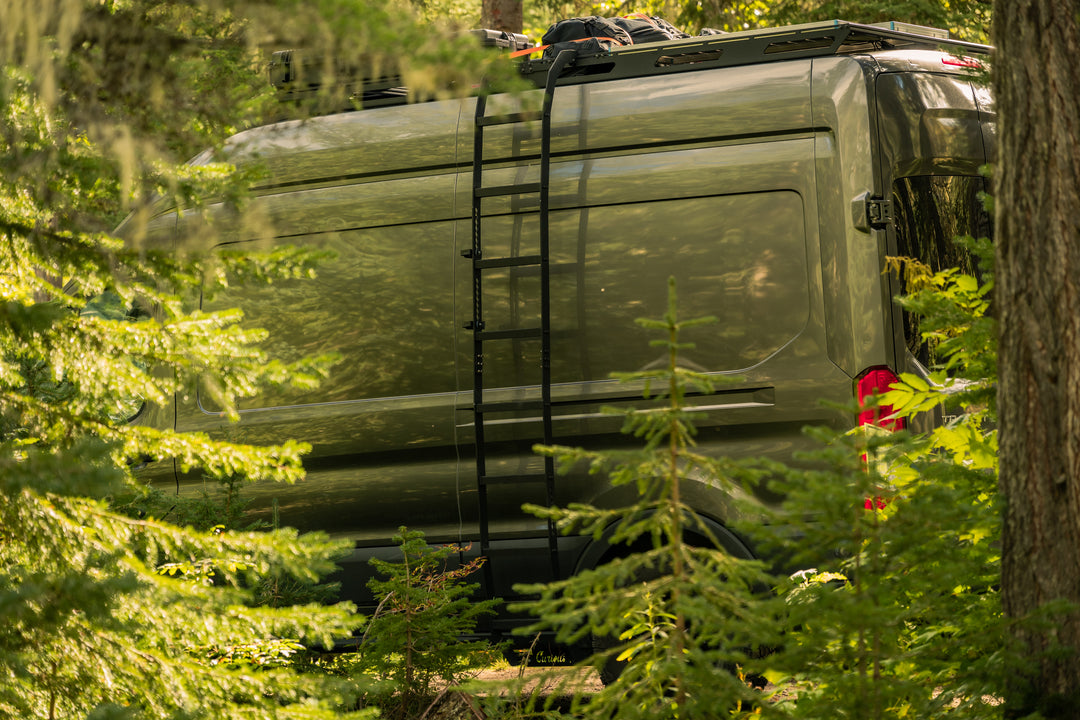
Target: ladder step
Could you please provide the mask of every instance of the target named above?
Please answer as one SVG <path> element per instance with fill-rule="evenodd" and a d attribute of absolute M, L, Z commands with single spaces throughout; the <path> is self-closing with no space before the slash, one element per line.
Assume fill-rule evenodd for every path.
<path fill-rule="evenodd" d="M 535 400 L 525 400 L 481 403 L 480 405 L 474 406 L 474 412 L 481 413 L 490 413 L 529 410 L 543 410 L 543 404 L 542 400 L 537 399 Z"/>
<path fill-rule="evenodd" d="M 474 191 L 474 195 L 479 198 L 537 193 L 542 189 L 540 183 L 524 183 L 510 185 L 479 188 Z"/>
<path fill-rule="evenodd" d="M 577 271 L 580 266 L 578 262 L 567 262 L 563 263 L 549 263 L 549 272 L 551 275 L 566 274 Z M 517 277 L 528 277 L 538 275 L 540 272 L 539 263 L 533 264 L 523 264 L 513 272 Z"/>
<path fill-rule="evenodd" d="M 542 332 L 541 328 L 519 328 L 515 329 L 490 331 L 483 331 L 479 332 L 478 338 L 482 341 L 512 339 L 537 339 L 542 337 Z"/>
<path fill-rule="evenodd" d="M 581 200 L 580 194 L 565 193 L 567 194 L 550 195 L 550 203 L 552 207 L 563 205 L 573 206 L 573 204 Z M 539 208 L 540 200 L 536 195 L 539 191 L 533 193 L 522 197 L 517 201 L 518 205 L 515 209 L 522 210 L 532 208 Z"/>
<path fill-rule="evenodd" d="M 542 119 L 542 112 L 538 111 L 527 111 L 502 115 L 494 115 L 477 118 L 477 124 L 484 127 L 511 124 Z"/>
<path fill-rule="evenodd" d="M 539 265 L 542 261 L 541 255 L 527 255 L 524 256 L 497 258 L 477 260 L 473 267 L 485 269 L 492 268 L 513 267 L 530 266 Z"/>
<path fill-rule="evenodd" d="M 546 482 L 548 478 L 545 473 L 521 473 L 519 474 L 493 475 L 484 476 L 480 479 L 483 484 L 490 485 L 500 485 L 524 483 L 531 483 Z"/>

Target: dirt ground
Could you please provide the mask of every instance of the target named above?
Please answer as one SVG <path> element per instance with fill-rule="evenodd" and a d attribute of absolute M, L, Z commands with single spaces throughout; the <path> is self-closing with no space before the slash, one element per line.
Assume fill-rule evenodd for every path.
<path fill-rule="evenodd" d="M 499 693 L 501 684 L 503 693 L 518 692 L 520 697 L 525 697 L 537 690 L 541 699 L 551 699 L 553 709 L 564 713 L 567 718 L 573 717 L 569 712 L 573 692 L 572 688 L 578 688 L 578 692 L 586 697 L 599 691 L 604 687 L 594 670 L 571 667 L 535 667 L 523 669 L 505 665 L 481 671 L 476 679 L 484 683 L 491 683 L 491 693 Z M 477 699 L 467 694 L 449 691 L 441 695 L 419 720 L 497 720 L 501 717 L 513 714 L 509 712 L 494 714 L 486 713 Z M 797 700 L 798 691 L 795 685 L 777 687 L 769 683 L 763 690 L 773 702 Z M 1001 705 L 1002 701 L 999 697 L 984 696 L 981 701 L 989 707 Z"/>
<path fill-rule="evenodd" d="M 581 684 L 583 692 L 597 692 L 603 687 L 599 677 L 594 670 L 569 667 L 540 667 L 522 668 L 510 666 L 491 668 L 483 671 L 479 674 L 477 679 L 484 681 L 509 681 L 523 675 L 525 679 L 534 679 L 539 682 L 547 675 L 553 673 L 561 677 L 574 675 Z"/>
<path fill-rule="evenodd" d="M 513 692 L 524 698 L 535 694 L 542 700 L 551 700 L 555 709 L 568 710 L 574 690 L 586 696 L 603 689 L 599 677 L 593 670 L 570 667 L 539 667 L 521 668 L 509 666 L 502 666 L 481 671 L 475 679 L 481 683 L 490 684 L 490 694 L 505 694 Z M 476 699 L 466 694 L 449 690 L 440 695 L 429 709 L 422 715 L 421 720 L 495 720 L 495 716 L 487 714 Z"/>
<path fill-rule="evenodd" d="M 511 666 L 502 666 L 483 670 L 475 678 L 482 683 L 491 683 L 491 693 L 503 693 L 518 692 L 521 697 L 525 697 L 537 690 L 539 698 L 552 701 L 553 709 L 566 713 L 568 718 L 572 717 L 568 712 L 574 690 L 586 697 L 601 690 L 603 686 L 595 670 L 570 667 L 532 667 L 523 669 Z M 486 713 L 477 699 L 459 692 L 448 691 L 441 694 L 420 720 L 496 720 L 499 716 Z M 775 699 L 792 700 L 797 694 L 794 688 L 777 688 L 769 684 L 764 691 Z M 521 683 L 520 690 L 516 683 Z"/>

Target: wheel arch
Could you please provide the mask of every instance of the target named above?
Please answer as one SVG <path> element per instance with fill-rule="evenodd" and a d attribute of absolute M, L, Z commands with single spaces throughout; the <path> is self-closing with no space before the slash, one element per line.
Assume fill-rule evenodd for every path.
<path fill-rule="evenodd" d="M 618 524 L 612 524 L 606 528 L 599 538 L 591 539 L 579 556 L 573 571 L 575 574 L 595 568 L 613 559 L 626 556 L 652 546 L 648 535 L 631 544 L 616 544 L 611 541 Z M 752 560 L 757 558 L 745 541 L 729 528 L 712 518 L 699 515 L 698 518 L 709 532 L 715 537 L 722 550 L 739 559 Z M 692 536 L 696 536 L 704 541 L 705 536 L 701 531 L 689 530 L 684 533 L 693 542 Z"/>

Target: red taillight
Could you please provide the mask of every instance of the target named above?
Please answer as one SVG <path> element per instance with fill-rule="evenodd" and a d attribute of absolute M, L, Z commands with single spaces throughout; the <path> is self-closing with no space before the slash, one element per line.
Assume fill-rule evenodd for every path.
<path fill-rule="evenodd" d="M 891 405 L 872 405 L 871 401 L 875 395 L 880 395 L 887 391 L 892 384 L 899 381 L 899 377 L 886 365 L 867 369 L 857 380 L 857 394 L 859 407 L 858 422 L 859 426 L 872 425 L 891 431 L 903 430 L 906 426 L 906 419 L 891 417 L 895 411 Z M 867 510 L 882 509 L 886 507 L 889 501 L 881 496 L 876 495 L 872 498 L 865 498 L 863 507 Z M 867 462 L 867 457 L 864 453 L 862 461 Z"/>
<path fill-rule="evenodd" d="M 858 417 L 858 425 L 874 425 L 892 431 L 901 430 L 906 427 L 906 419 L 890 417 L 894 411 L 891 405 L 880 405 L 867 407 L 869 401 L 873 396 L 885 393 L 892 384 L 899 381 L 899 377 L 888 367 L 882 366 L 871 368 L 860 375 L 857 381 L 857 394 L 860 410 Z"/>

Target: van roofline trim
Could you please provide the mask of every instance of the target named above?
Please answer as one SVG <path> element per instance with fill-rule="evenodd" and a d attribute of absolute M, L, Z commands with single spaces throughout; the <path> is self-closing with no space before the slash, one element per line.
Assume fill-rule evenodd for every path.
<path fill-rule="evenodd" d="M 560 80 L 560 84 L 571 84 L 799 59 L 898 49 L 956 50 L 971 54 L 988 55 L 994 50 L 988 46 L 956 40 L 939 38 L 876 26 L 837 20 L 823 22 L 687 38 L 613 48 L 601 54 L 579 58 Z M 535 82 L 541 82 L 551 65 L 551 60 L 543 58 L 521 62 L 521 73 Z"/>

